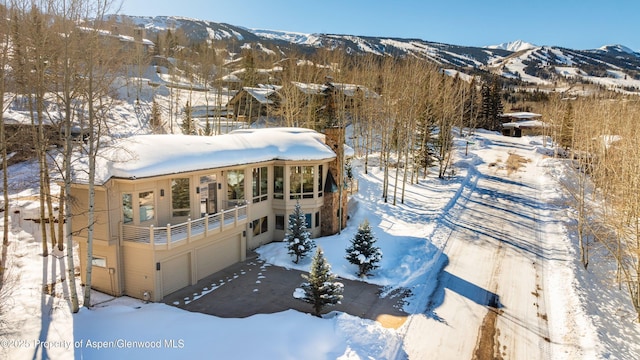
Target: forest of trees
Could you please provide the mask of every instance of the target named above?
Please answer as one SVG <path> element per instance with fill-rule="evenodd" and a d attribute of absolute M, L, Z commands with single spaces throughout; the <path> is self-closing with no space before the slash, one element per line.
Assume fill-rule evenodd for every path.
<path fill-rule="evenodd" d="M 563 181 L 573 200 L 569 205 L 574 210 L 576 235 L 578 240 L 581 264 L 585 267 L 603 265 L 589 261 L 593 252 L 604 252 L 616 261 L 616 269 L 610 280 L 627 290 L 640 319 L 640 166 L 640 126 L 640 102 L 638 97 L 610 93 L 574 98 L 551 97 L 544 105 L 541 112 L 551 125 L 549 134 L 559 146 L 557 156 L 567 157 L 574 165 L 575 177 Z"/>
<path fill-rule="evenodd" d="M 141 83 L 131 83 L 138 106 L 148 109 L 145 132 L 181 132 L 203 135 L 220 133 L 220 124 L 208 120 L 205 128 L 196 130 L 188 93 L 203 88 L 216 95 L 210 108 L 223 110 L 222 94 L 230 92 L 220 77 L 231 72 L 223 63 L 229 54 L 215 41 L 192 44 L 178 31 L 168 31 L 155 37 L 153 52 L 145 53 L 143 45 L 135 42 L 124 49 L 120 41 L 109 41 L 99 30 L 115 28 L 113 20 L 103 15 L 117 12 L 110 2 L 49 0 L 37 2 L 9 1 L 0 6 L 0 108 L 18 107 L 30 113 L 32 132 L 29 139 L 9 139 L 5 129 L 5 120 L 0 121 L 0 138 L 3 173 L 3 228 L 9 228 L 8 143 L 29 140 L 40 168 L 40 216 L 43 257 L 54 248 L 67 251 L 69 285 L 73 310 L 78 311 L 70 227 L 74 217 L 73 199 L 68 196 L 72 174 L 70 164 L 80 154 L 89 164 L 89 193 L 93 193 L 94 162 L 96 156 L 105 145 L 102 137 L 115 99 L 112 84 L 118 76 L 142 74 L 154 56 L 173 58 L 170 71 L 193 84 L 192 89 L 170 89 L 168 103 L 141 100 Z M 404 202 L 405 186 L 429 175 L 446 179 L 452 175 L 454 134 L 465 136 L 480 128 L 499 130 L 503 99 L 516 99 L 513 94 L 506 96 L 499 76 L 474 77 L 468 80 L 446 74 L 439 65 L 420 59 L 370 55 L 350 55 L 340 49 L 319 49 L 313 54 L 266 52 L 252 48 L 242 48 L 238 64 L 244 68 L 243 86 L 255 86 L 264 81 L 282 86 L 280 105 L 270 113 L 281 125 L 304 127 L 320 130 L 327 126 L 352 126 L 354 151 L 363 161 L 365 172 L 373 165 L 384 171 L 382 199 L 393 204 Z M 596 244 L 609 250 L 619 266 L 614 279 L 627 288 L 640 314 L 640 177 L 638 172 L 640 133 L 640 104 L 637 99 L 611 93 L 565 101 L 560 94 L 534 94 L 524 106 L 542 114 L 551 126 L 548 135 L 563 147 L 556 154 L 574 159 L 578 162 L 580 191 L 574 194 L 583 265 L 589 265 L 589 249 Z M 336 83 L 360 85 L 378 93 L 376 98 L 360 92 L 350 98 L 337 91 L 322 97 L 312 97 L 292 86 L 293 82 L 323 84 L 329 80 Z M 63 135 L 61 147 L 54 156 L 50 150 L 53 141 L 44 130 L 46 124 L 54 124 Z M 588 184 L 595 184 L 603 201 L 597 202 L 598 212 L 589 211 Z M 74 142 L 71 133 L 75 125 L 87 130 L 88 137 L 85 143 Z M 93 225 L 92 205 L 90 201 L 86 230 L 90 245 Z M 84 302 L 90 304 L 90 269 L 89 265 Z M 281 69 L 265 79 L 258 70 L 277 68 Z M 58 193 L 51 186 L 53 174 L 60 179 L 61 187 Z M 379 161 L 369 163 L 373 153 L 380 154 Z M 59 207 L 63 221 L 54 217 Z M 119 24 L 121 31 L 127 31 L 126 24 Z M 9 243 L 6 231 L 2 243 Z"/>

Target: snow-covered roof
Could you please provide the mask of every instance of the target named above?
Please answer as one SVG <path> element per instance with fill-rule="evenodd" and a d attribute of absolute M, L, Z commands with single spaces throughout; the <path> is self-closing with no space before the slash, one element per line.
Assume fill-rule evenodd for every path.
<path fill-rule="evenodd" d="M 262 104 L 271 104 L 275 103 L 268 97 L 275 93 L 274 89 L 259 87 L 243 87 L 243 89 L 257 101 Z"/>
<path fill-rule="evenodd" d="M 548 125 L 543 122 L 538 120 L 522 120 L 524 121 L 519 121 L 506 123 L 502 124 L 503 129 L 504 128 L 540 128 L 545 127 Z"/>
<path fill-rule="evenodd" d="M 513 112 L 511 113 L 503 113 L 501 117 L 505 117 L 519 119 L 523 120 L 528 119 L 540 118 L 543 115 L 539 114 L 530 112 Z"/>
<path fill-rule="evenodd" d="M 228 74 L 230 75 L 226 75 L 222 77 L 221 76 L 221 80 L 227 82 L 241 82 L 241 79 L 237 76 L 233 74 Z"/>
<path fill-rule="evenodd" d="M 327 86 L 323 84 L 308 83 L 304 83 L 292 81 L 292 84 L 295 86 L 304 93 L 307 94 L 319 94 L 323 92 L 323 91 L 327 89 Z"/>
<path fill-rule="evenodd" d="M 332 82 L 331 85 L 342 92 L 347 96 L 352 97 L 356 95 L 358 91 L 362 91 L 365 98 L 379 98 L 380 96 L 375 92 L 363 86 L 355 84 L 337 83 Z"/>
<path fill-rule="evenodd" d="M 335 158 L 335 154 L 324 142 L 324 135 L 313 130 L 300 128 L 268 128 L 266 129 L 247 129 L 237 130 L 225 135 L 213 136 L 169 135 L 139 135 L 123 139 L 109 148 L 96 161 L 96 184 L 103 184 L 112 178 L 142 178 L 255 163 L 273 160 L 325 160 Z M 86 178 L 75 178 L 77 183 L 86 183 Z M 76 169 L 75 173 L 79 175 L 85 173 L 84 169 Z M 77 166 L 86 167 L 86 160 Z"/>
<path fill-rule="evenodd" d="M 338 83 L 332 82 L 325 84 L 306 83 L 296 82 L 291 83 L 304 93 L 307 94 L 320 94 L 322 93 L 331 86 L 341 92 L 346 96 L 351 97 L 355 96 L 358 91 L 363 91 L 365 98 L 379 98 L 380 96 L 375 92 L 363 86 L 355 84 Z"/>

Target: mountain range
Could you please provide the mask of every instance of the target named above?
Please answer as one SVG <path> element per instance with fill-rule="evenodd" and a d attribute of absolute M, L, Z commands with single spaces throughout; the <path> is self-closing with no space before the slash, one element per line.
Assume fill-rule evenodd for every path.
<path fill-rule="evenodd" d="M 341 49 L 351 54 L 371 53 L 380 55 L 413 56 L 426 59 L 437 63 L 444 68 L 450 68 L 469 74 L 484 72 L 494 73 L 517 84 L 557 89 L 570 88 L 578 84 L 593 84 L 597 87 L 624 92 L 640 93 L 640 54 L 622 45 L 606 45 L 596 49 L 580 50 L 554 46 L 539 46 L 521 40 L 483 47 L 466 46 L 427 41 L 420 39 L 362 36 L 342 34 L 308 34 L 289 31 L 254 29 L 223 23 L 179 17 L 167 16 L 148 17 L 117 15 L 117 20 L 145 28 L 147 37 L 153 41 L 155 33 L 169 29 L 180 29 L 191 42 L 211 40 L 227 43 L 228 49 L 237 51 L 242 47 L 254 46 L 258 50 L 278 49 L 284 51 L 293 49 L 303 53 L 312 53 L 320 48 Z"/>

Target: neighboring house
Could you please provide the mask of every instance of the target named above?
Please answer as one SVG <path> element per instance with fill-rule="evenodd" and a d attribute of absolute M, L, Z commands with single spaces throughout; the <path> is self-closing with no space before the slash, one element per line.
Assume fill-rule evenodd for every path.
<path fill-rule="evenodd" d="M 5 116 L 3 119 L 7 151 L 11 156 L 8 164 L 10 165 L 32 158 L 36 155 L 36 139 L 40 124 L 32 124 L 31 119 L 25 116 Z M 46 146 L 63 146 L 63 139 L 59 126 L 45 119 L 45 122 L 41 125 Z"/>
<path fill-rule="evenodd" d="M 340 128 L 327 129 L 324 135 L 308 129 L 296 128 L 242 129 L 220 136 L 156 135 L 136 136 L 122 140 L 103 153 L 99 159 L 95 193 L 95 218 L 92 263 L 92 288 L 116 296 L 124 295 L 158 302 L 165 296 L 244 259 L 247 251 L 273 241 L 282 241 L 289 217 L 298 201 L 306 215 L 308 228 L 313 237 L 334 234 L 346 225 L 346 192 L 336 185 L 343 159 L 344 130 Z M 74 240 L 78 242 L 82 282 L 86 281 L 88 187 L 86 179 L 74 180 L 71 192 L 74 216 L 72 224 Z M 76 174 L 83 174 L 82 169 L 76 169 Z"/>
<path fill-rule="evenodd" d="M 268 116 L 278 104 L 280 101 L 280 96 L 277 92 L 280 87 L 272 85 L 261 85 L 258 87 L 244 87 L 229 100 L 228 107 L 232 109 L 234 115 L 237 120 L 245 121 L 250 124 L 256 119 L 262 116 Z"/>
<path fill-rule="evenodd" d="M 339 83 L 328 81 L 323 84 L 310 83 L 292 82 L 292 84 L 298 88 L 302 92 L 307 95 L 313 95 L 324 96 L 332 94 L 338 94 L 343 96 L 351 102 L 353 102 L 355 98 L 360 97 L 364 99 L 376 99 L 380 98 L 380 95 L 364 86 L 352 84 Z"/>
<path fill-rule="evenodd" d="M 293 87 L 301 92 L 303 101 L 299 101 L 301 107 L 314 109 L 316 117 L 322 119 L 335 119 L 339 115 L 335 112 L 344 111 L 353 115 L 361 107 L 366 103 L 370 106 L 376 106 L 371 103 L 381 97 L 377 93 L 361 85 L 352 84 L 338 83 L 328 81 L 324 84 L 310 83 L 292 82 Z"/>
<path fill-rule="evenodd" d="M 541 114 L 526 112 L 515 112 L 511 113 L 505 113 L 500 116 L 504 119 L 509 121 L 502 123 L 502 134 L 505 136 L 517 137 L 526 136 L 542 135 L 547 125 L 540 120 Z"/>
<path fill-rule="evenodd" d="M 225 75 L 221 77 L 216 81 L 221 84 L 222 84 L 222 86 L 229 90 L 234 91 L 234 92 L 240 90 L 242 87 L 242 79 L 241 79 L 237 76 L 233 74 L 228 74 L 230 75 Z"/>

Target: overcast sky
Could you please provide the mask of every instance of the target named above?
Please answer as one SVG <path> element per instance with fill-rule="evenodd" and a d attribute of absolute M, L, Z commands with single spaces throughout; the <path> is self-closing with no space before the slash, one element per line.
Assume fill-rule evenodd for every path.
<path fill-rule="evenodd" d="M 578 49 L 591 49 L 613 44 L 622 44 L 640 53 L 640 0 L 630 0 L 452 0 L 448 1 L 418 0 L 324 0 L 320 1 L 298 0 L 122 0 L 121 14 L 151 16 L 180 16 L 226 23 L 242 27 L 309 33 L 323 33 L 412 38 L 458 45 L 477 46 L 493 45 L 520 39 L 538 45 L 552 45 Z"/>

